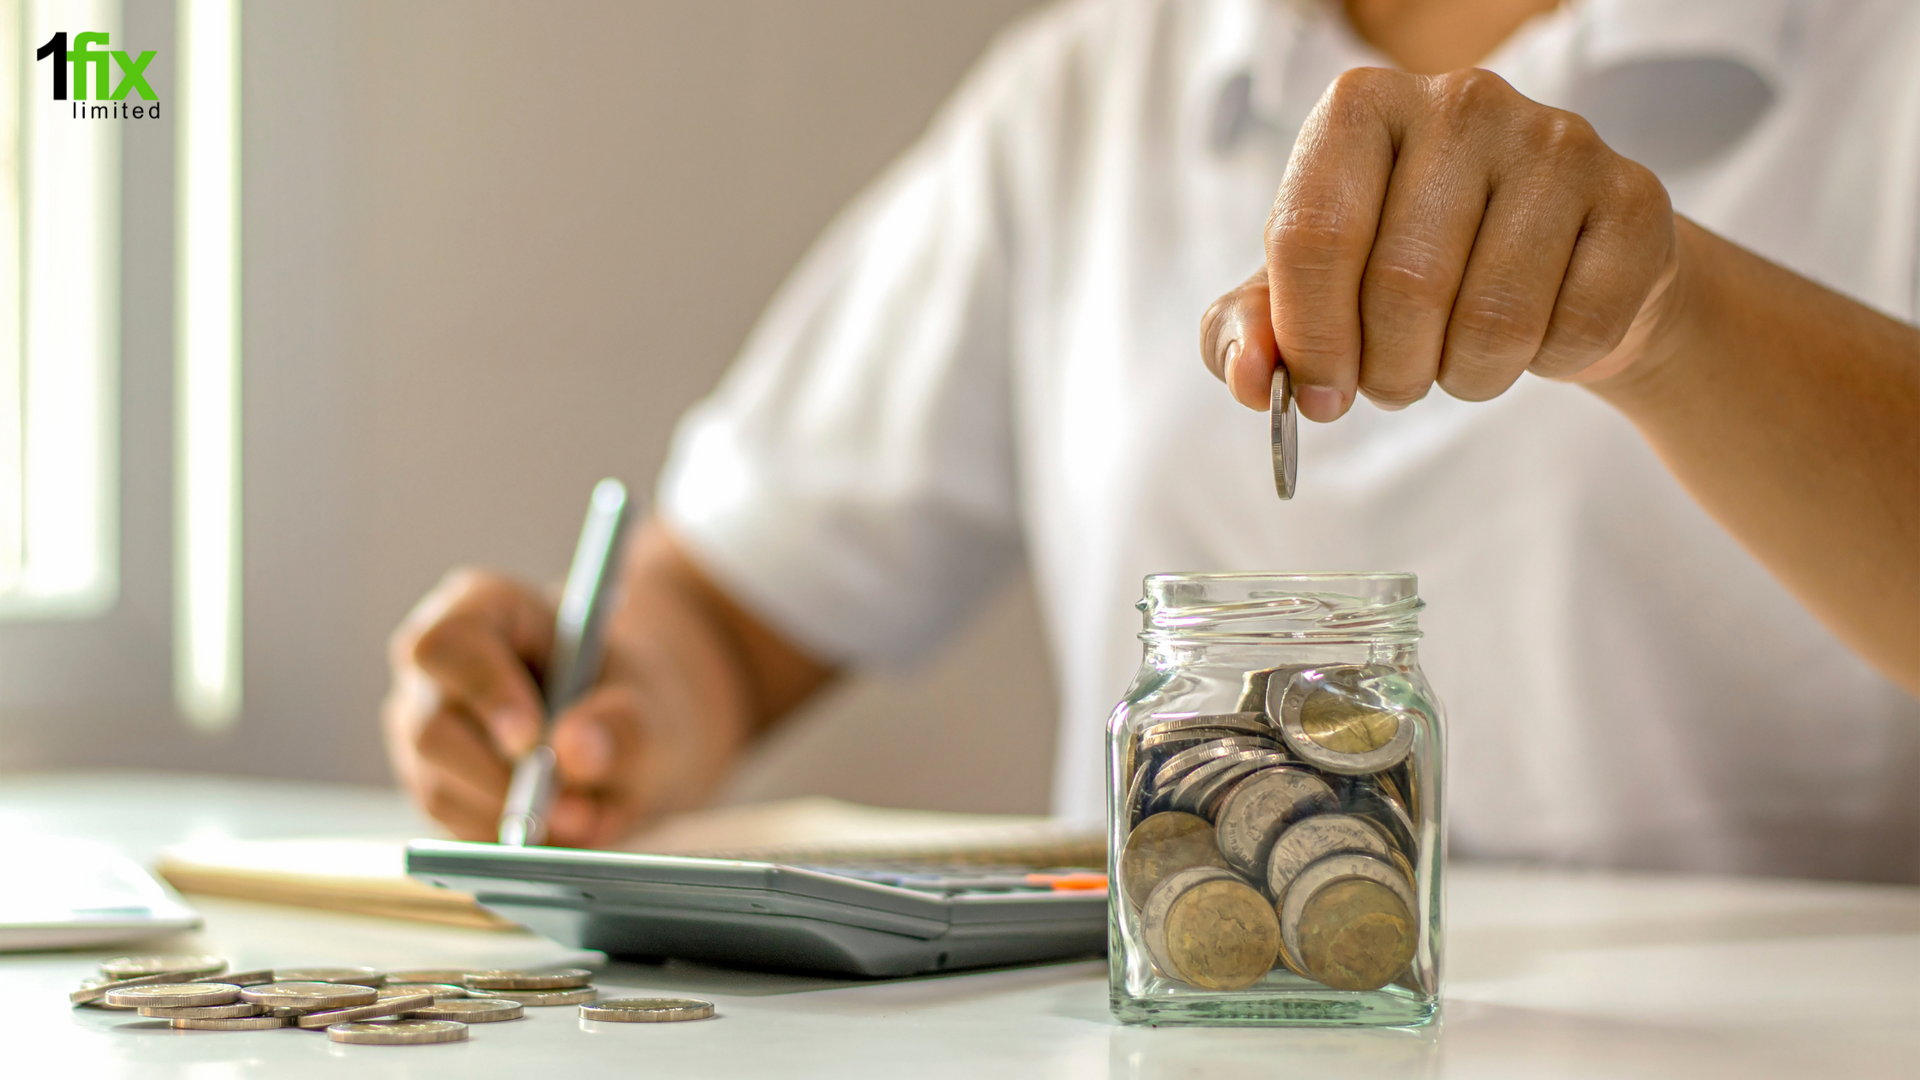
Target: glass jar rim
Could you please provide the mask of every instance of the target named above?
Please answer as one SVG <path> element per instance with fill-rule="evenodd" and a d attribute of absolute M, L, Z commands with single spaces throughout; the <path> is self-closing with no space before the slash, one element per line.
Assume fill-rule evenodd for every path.
<path fill-rule="evenodd" d="M 1328 572 L 1223 572 L 1159 573 L 1145 577 L 1140 605 L 1144 624 L 1140 637 L 1146 642 L 1243 642 L 1396 643 L 1419 639 L 1418 613 L 1424 606 L 1417 593 L 1417 576 L 1409 572 L 1332 571 Z"/>

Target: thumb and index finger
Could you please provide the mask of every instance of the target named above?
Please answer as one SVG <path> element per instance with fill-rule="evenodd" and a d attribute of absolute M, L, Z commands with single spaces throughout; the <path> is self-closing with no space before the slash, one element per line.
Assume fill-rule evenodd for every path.
<path fill-rule="evenodd" d="M 497 747 L 510 759 L 534 747 L 540 736 L 545 707 L 532 670 L 546 663 L 553 643 L 553 607 L 533 589 L 505 577 L 480 571 L 454 571 L 410 614 L 396 640 L 397 661 L 416 666 L 434 682 L 445 699 L 480 718 Z"/>

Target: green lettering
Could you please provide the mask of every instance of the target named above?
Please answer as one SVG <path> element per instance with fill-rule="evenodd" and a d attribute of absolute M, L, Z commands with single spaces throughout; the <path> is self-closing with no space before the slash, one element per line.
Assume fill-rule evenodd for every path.
<path fill-rule="evenodd" d="M 85 32 L 77 35 L 68 54 L 74 68 L 73 98 L 83 100 L 88 97 L 87 64 L 96 65 L 97 97 L 103 99 L 109 98 L 109 53 L 104 51 L 96 52 L 89 49 L 92 44 L 105 45 L 109 43 L 109 35 L 104 32 Z"/>
<path fill-rule="evenodd" d="M 144 73 L 147 66 L 157 54 L 155 50 L 144 51 L 136 58 L 131 58 L 126 51 L 111 51 L 112 60 L 124 71 L 124 77 L 110 95 L 112 100 L 121 100 L 127 97 L 130 90 L 138 93 L 143 100 L 155 100 L 157 96 L 147 81 Z"/>

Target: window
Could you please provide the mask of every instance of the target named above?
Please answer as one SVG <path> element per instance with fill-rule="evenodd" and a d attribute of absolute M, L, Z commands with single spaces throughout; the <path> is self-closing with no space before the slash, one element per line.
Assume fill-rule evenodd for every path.
<path fill-rule="evenodd" d="M 67 618 L 97 614 L 113 604 L 117 582 L 117 390 L 119 243 L 119 126 L 67 117 L 68 103 L 53 100 L 49 61 L 30 67 L 36 44 L 73 25 L 112 32 L 118 26 L 119 4 L 104 0 L 58 3 L 30 0 L 0 6 L 0 155 L 6 162 L 0 181 L 0 617 Z"/>

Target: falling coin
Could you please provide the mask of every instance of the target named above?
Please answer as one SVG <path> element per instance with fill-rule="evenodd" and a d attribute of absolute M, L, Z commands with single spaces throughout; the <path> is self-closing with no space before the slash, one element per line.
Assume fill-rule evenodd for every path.
<path fill-rule="evenodd" d="M 456 998 L 436 1001 L 430 1006 L 410 1010 L 407 1014 L 408 1018 L 450 1020 L 468 1023 L 485 1023 L 518 1019 L 524 1016 L 524 1006 L 515 1001 L 477 998 Z"/>
<path fill-rule="evenodd" d="M 468 1039 L 468 1028 L 464 1023 L 441 1020 L 396 1020 L 351 1022 L 334 1024 L 325 1030 L 332 1041 L 343 1043 L 383 1045 L 411 1045 L 445 1043 Z"/>
<path fill-rule="evenodd" d="M 109 979 L 117 980 L 164 973 L 171 973 L 183 976 L 182 981 L 190 981 L 194 978 L 217 974 L 227 967 L 226 961 L 220 957 L 189 955 L 142 955 L 120 957 L 103 961 L 100 965 L 100 972 Z"/>
<path fill-rule="evenodd" d="M 581 1019 L 627 1023 L 666 1022 L 705 1019 L 714 1015 L 714 1006 L 712 1002 L 698 999 L 664 998 L 618 998 L 579 1006 Z"/>
<path fill-rule="evenodd" d="M 1219 846 L 1229 866 L 1255 880 L 1264 877 L 1266 859 L 1275 841 L 1286 827 L 1310 815 L 1338 810 L 1338 798 L 1322 779 L 1300 768 L 1279 767 L 1260 771 L 1237 784 L 1221 801 L 1215 823 Z"/>
<path fill-rule="evenodd" d="M 1165 921 L 1165 953 L 1181 979 L 1206 990 L 1240 990 L 1262 979 L 1274 966 L 1280 944 L 1280 929 L 1273 907 L 1260 892 L 1236 878 L 1202 881 L 1172 901 Z"/>
<path fill-rule="evenodd" d="M 1198 866 L 1226 867 L 1226 863 L 1219 854 L 1213 828 L 1206 820 L 1187 813 L 1165 812 L 1148 816 L 1129 833 L 1122 851 L 1119 866 L 1122 888 L 1129 901 L 1138 909 L 1157 886 L 1176 871 Z"/>
<path fill-rule="evenodd" d="M 1294 496 L 1297 466 L 1297 422 L 1289 372 L 1284 363 L 1276 363 L 1270 386 L 1270 444 L 1276 493 L 1281 500 L 1289 500 Z"/>

